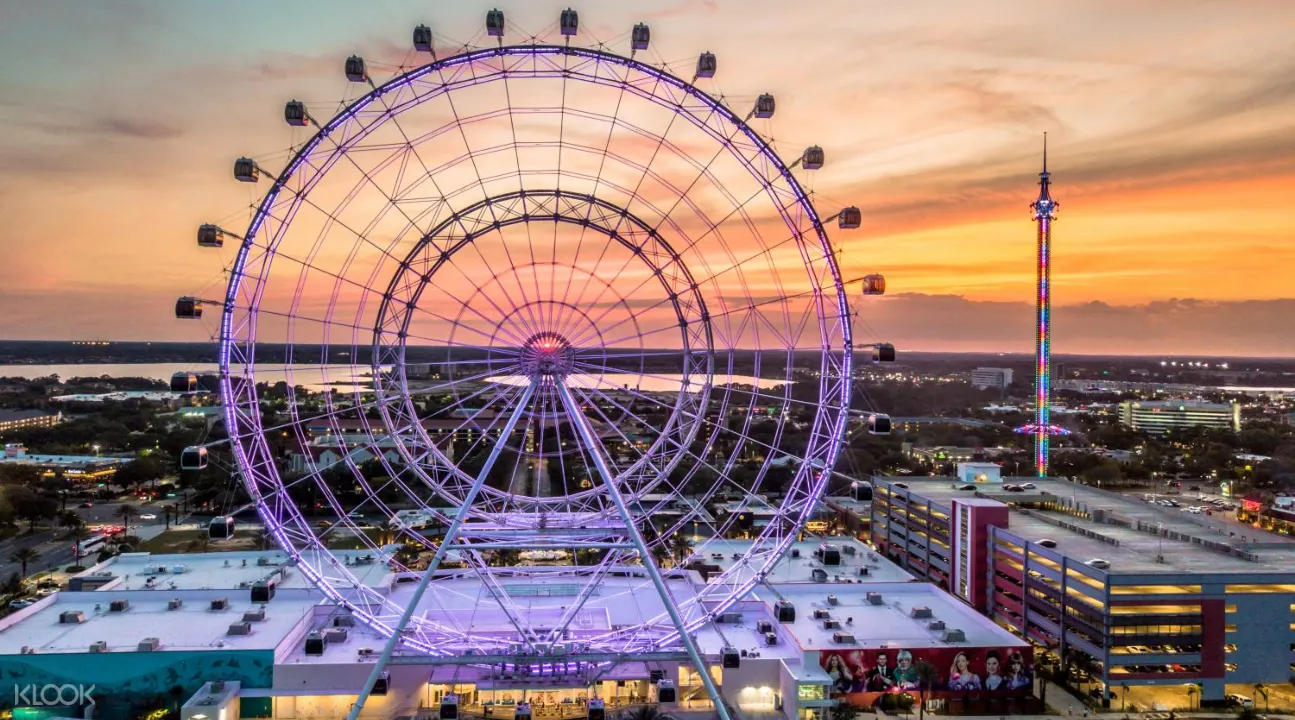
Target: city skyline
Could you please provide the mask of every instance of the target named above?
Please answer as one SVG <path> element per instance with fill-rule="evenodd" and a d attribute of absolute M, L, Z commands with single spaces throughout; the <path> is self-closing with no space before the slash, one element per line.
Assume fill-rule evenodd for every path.
<path fill-rule="evenodd" d="M 1039 139 L 1047 130 L 1054 183 L 1066 201 L 1054 234 L 1055 347 L 1058 353 L 1282 356 L 1295 354 L 1295 301 L 1281 268 L 1295 267 L 1295 211 L 1289 201 L 1295 158 L 1288 119 L 1295 91 L 1288 77 L 1295 61 L 1277 16 L 1295 17 L 1290 5 L 1189 2 L 1168 18 L 1151 3 L 1097 4 L 1080 9 L 984 2 L 951 5 L 934 24 L 919 11 L 871 5 L 824 4 L 793 12 L 773 4 L 751 15 L 734 4 L 702 2 L 580 8 L 589 34 L 618 49 L 635 20 L 652 23 L 654 49 L 671 62 L 708 49 L 720 56 L 719 86 L 737 107 L 765 90 L 779 97 L 778 117 L 768 126 L 785 158 L 814 143 L 827 151 L 827 165 L 813 177 L 813 190 L 834 202 L 861 206 L 864 227 L 850 234 L 833 233 L 847 278 L 882 271 L 892 292 L 884 298 L 855 298 L 859 335 L 915 350 L 1028 350 L 1033 338 L 1034 239 L 1027 206 L 1037 189 Z M 103 8 L 57 3 L 0 9 L 0 57 L 14 66 L 57 42 L 64 49 L 21 75 L 1 80 L 0 115 L 12 129 L 0 143 L 0 196 L 3 201 L 0 336 L 12 339 L 203 340 L 198 327 L 173 322 L 174 297 L 223 293 L 218 264 L 198 252 L 191 239 L 198 224 L 216 220 L 239 232 L 260 192 L 234 183 L 228 168 L 237 155 L 274 156 L 295 140 L 278 115 L 285 100 L 296 96 L 330 112 L 349 94 L 340 68 L 346 55 L 361 52 L 384 78 L 410 57 L 406 36 L 417 21 L 464 39 L 478 32 L 487 4 L 439 8 L 375 2 L 362 17 L 345 15 L 340 4 L 280 4 L 267 11 L 218 12 L 195 3 L 134 2 Z M 516 25 L 541 31 L 566 3 L 505 7 Z M 65 43 L 69 31 L 85 42 Z"/>

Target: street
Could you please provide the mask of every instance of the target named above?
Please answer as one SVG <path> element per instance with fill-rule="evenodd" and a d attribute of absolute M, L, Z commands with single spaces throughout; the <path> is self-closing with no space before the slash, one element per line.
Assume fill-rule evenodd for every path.
<path fill-rule="evenodd" d="M 31 575 L 57 567 L 71 565 L 73 561 L 71 540 L 64 539 L 68 531 L 63 528 L 38 527 L 36 533 L 20 535 L 0 542 L 0 580 L 7 578 L 13 573 L 21 571 L 21 565 L 10 560 L 11 555 L 20 548 L 32 548 L 41 554 L 36 560 L 28 563 L 27 574 Z M 165 516 L 160 504 L 143 505 L 118 501 L 94 502 L 93 508 L 78 508 L 69 503 L 69 507 L 79 514 L 87 526 L 106 525 L 122 525 L 122 519 L 118 514 L 121 504 L 131 504 L 140 512 L 131 521 L 131 534 L 146 539 L 153 537 L 165 530 Z M 83 559 L 83 564 L 94 564 L 92 558 Z M 145 515 L 155 516 L 146 519 Z"/>

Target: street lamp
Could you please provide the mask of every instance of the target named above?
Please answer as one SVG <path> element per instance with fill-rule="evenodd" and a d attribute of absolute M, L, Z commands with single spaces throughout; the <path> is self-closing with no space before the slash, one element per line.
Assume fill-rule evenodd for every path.
<path fill-rule="evenodd" d="M 95 456 L 98 457 L 100 452 L 100 445 L 95 443 L 92 447 L 95 453 Z"/>

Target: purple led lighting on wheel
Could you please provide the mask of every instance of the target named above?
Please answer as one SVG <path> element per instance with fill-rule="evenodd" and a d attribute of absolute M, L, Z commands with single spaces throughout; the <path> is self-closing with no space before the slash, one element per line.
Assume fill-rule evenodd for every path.
<path fill-rule="evenodd" d="M 538 629 L 558 622 L 590 647 L 624 652 L 671 646 L 678 636 L 666 613 L 650 604 L 628 625 L 584 611 L 643 597 L 648 578 L 608 578 L 637 561 L 616 528 L 618 508 L 608 481 L 623 495 L 654 552 L 691 527 L 704 554 L 708 536 L 732 535 L 751 511 L 763 514 L 746 554 L 712 582 L 675 601 L 687 629 L 706 623 L 750 590 L 796 537 L 821 497 L 848 419 L 852 340 L 843 282 L 820 218 L 792 171 L 738 113 L 671 73 L 604 51 L 534 44 L 471 51 L 404 73 L 355 100 L 300 147 L 258 206 L 232 268 L 220 329 L 222 392 L 234 456 L 268 530 L 311 581 L 369 625 L 389 634 L 405 608 L 400 590 L 373 586 L 328 544 L 345 535 L 400 573 L 418 565 L 417 553 L 396 552 L 360 527 L 353 513 L 376 518 L 392 538 L 429 553 L 438 545 L 421 524 L 448 525 L 462 513 L 473 547 L 453 551 L 497 610 L 487 623 L 462 611 L 464 585 L 449 574 L 432 582 L 404 641 L 405 648 L 437 655 L 544 642 Z M 560 533 L 573 548 L 567 565 L 488 565 L 525 541 L 538 554 Z M 550 582 L 564 572 L 570 597 L 534 618 L 523 617 L 513 596 Z M 268 438 L 256 378 L 271 368 L 287 375 L 286 406 Z M 723 518 L 704 508 L 724 490 L 742 490 Z M 783 385 L 737 387 L 728 378 L 774 373 Z M 313 385 L 340 391 L 300 397 L 292 387 L 310 369 Z M 257 345 L 285 346 L 283 362 L 257 364 Z M 528 102 L 561 86 L 561 104 Z M 774 505 L 758 498 L 776 486 L 785 497 Z M 788 430 L 792 414 L 807 421 L 805 430 Z M 792 393 L 816 378 L 813 396 Z"/>

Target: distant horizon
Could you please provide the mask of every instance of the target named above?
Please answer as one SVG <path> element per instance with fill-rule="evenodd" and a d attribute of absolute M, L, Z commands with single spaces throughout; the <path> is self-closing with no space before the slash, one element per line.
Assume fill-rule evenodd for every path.
<path fill-rule="evenodd" d="M 1116 358 L 1141 359 L 1232 361 L 1256 360 L 1265 361 L 1295 360 L 1295 356 L 1283 355 L 1218 355 L 1167 353 L 1111 353 L 1053 352 L 1053 358 L 1089 358 L 1093 359 Z M 117 340 L 97 338 L 93 339 L 0 339 L 0 348 L 7 344 L 60 344 L 84 346 L 88 343 L 127 344 L 156 344 L 218 347 L 219 343 L 214 341 L 168 340 L 164 339 L 144 340 Z M 904 354 L 1007 357 L 1030 360 L 1034 354 L 1030 351 L 959 350 L 940 350 L 897 347 L 898 354 L 897 363 L 902 365 Z M 129 360 L 115 360 L 110 362 L 93 362 L 83 363 L 49 362 L 27 363 L 31 365 L 90 364 L 137 364 L 164 363 L 169 361 L 143 360 L 137 362 Z M 410 347 L 427 348 L 437 348 L 446 346 L 410 343 Z M 301 343 L 297 347 L 310 348 L 323 347 L 315 343 Z M 648 351 L 668 351 L 674 348 L 644 347 Z M 348 344 L 332 344 L 334 348 L 352 347 Z M 816 352 L 812 349 L 806 348 L 796 351 L 803 353 Z M 856 348 L 856 354 L 865 354 L 870 351 Z M 746 348 L 734 348 L 734 352 L 752 351 Z M 0 362 L 0 366 L 23 364 Z M 270 346 L 279 347 L 280 343 L 271 343 Z M 764 352 L 778 352 L 765 348 Z M 725 349 L 716 352 L 729 352 Z M 1201 368 L 1213 370 L 1219 368 Z"/>

